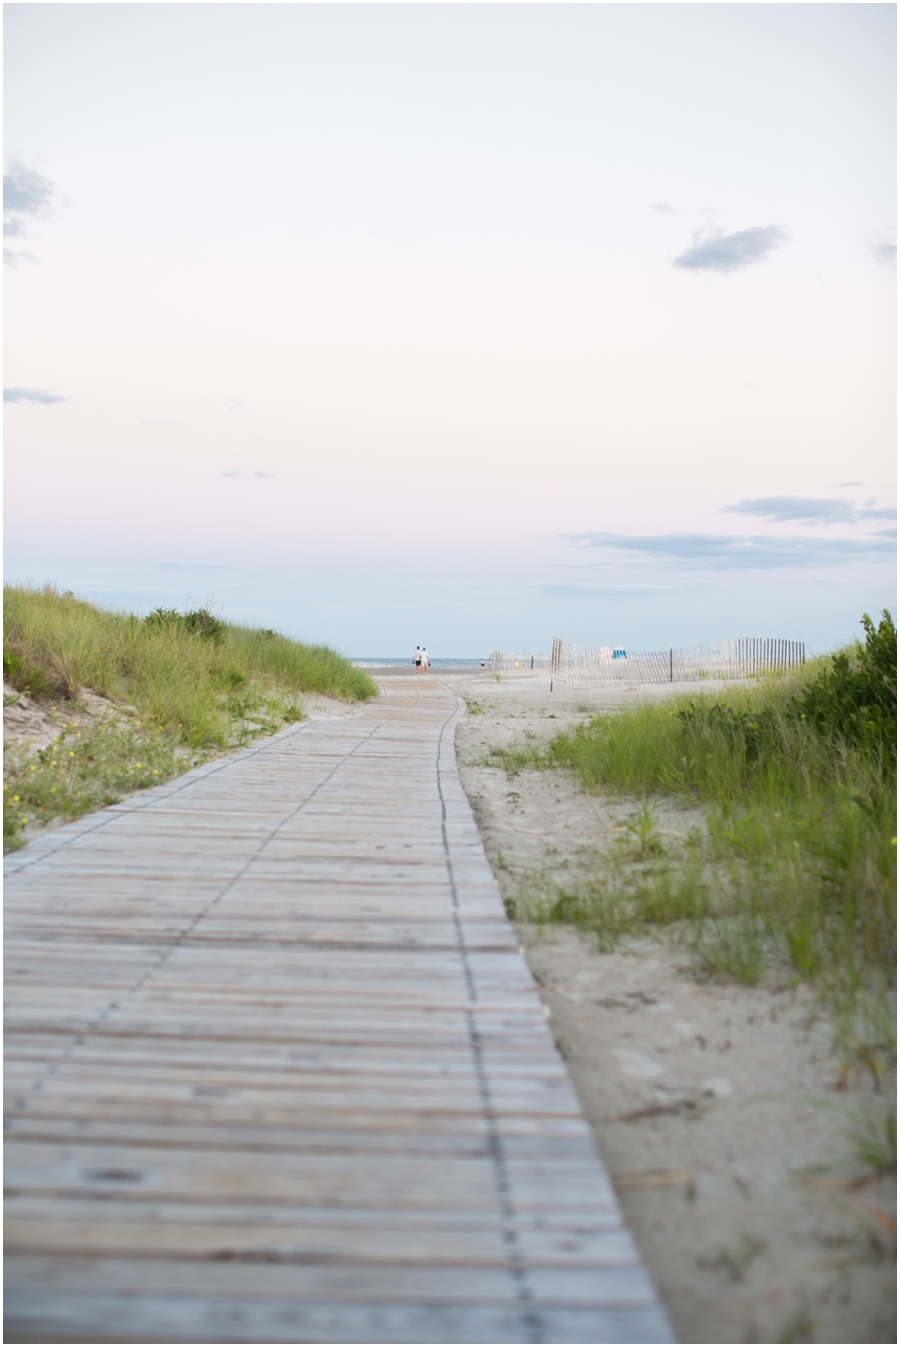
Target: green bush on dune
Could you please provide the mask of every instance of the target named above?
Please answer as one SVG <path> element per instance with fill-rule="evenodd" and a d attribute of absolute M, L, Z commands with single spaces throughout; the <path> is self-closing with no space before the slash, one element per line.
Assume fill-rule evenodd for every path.
<path fill-rule="evenodd" d="M 575 923 L 608 947 L 622 935 L 666 924 L 690 946 L 699 974 L 754 982 L 764 978 L 809 981 L 826 995 L 848 1051 L 874 1068 L 891 1050 L 896 931 L 896 629 L 887 611 L 877 626 L 864 616 L 865 642 L 809 664 L 792 676 L 760 678 L 720 693 L 641 702 L 615 713 L 596 715 L 542 748 L 524 742 L 487 758 L 513 772 L 527 766 L 568 769 L 586 791 L 620 795 L 640 804 L 619 842 L 600 851 L 598 862 L 565 885 L 534 886 L 518 907 L 522 915 Z M 667 800 L 702 807 L 703 826 L 681 836 L 661 832 L 654 819 Z"/>
<path fill-rule="evenodd" d="M 851 744 L 869 757 L 896 765 L 897 713 L 897 633 L 889 612 L 884 610 L 877 629 L 868 614 L 864 614 L 865 643 L 840 652 L 827 661 L 818 676 L 793 703 L 794 712 L 814 724 L 817 730 L 834 741 Z"/>
<path fill-rule="evenodd" d="M 8 752 L 4 796 L 4 845 L 20 843 L 23 821 L 76 816 L 142 785 L 161 780 L 213 752 L 236 746 L 301 718 L 300 694 L 319 693 L 351 702 L 373 696 L 377 688 L 369 677 L 328 647 L 306 645 L 271 631 L 226 623 L 203 608 L 185 614 L 158 608 L 146 618 L 105 610 L 51 588 L 7 587 L 4 592 L 4 677 L 19 692 L 59 708 L 66 756 L 46 750 L 34 757 L 18 749 Z M 90 734 L 67 722 L 66 708 L 76 702 L 83 688 L 105 697 L 122 709 Z M 65 765 L 66 777 L 53 777 L 52 761 Z"/>

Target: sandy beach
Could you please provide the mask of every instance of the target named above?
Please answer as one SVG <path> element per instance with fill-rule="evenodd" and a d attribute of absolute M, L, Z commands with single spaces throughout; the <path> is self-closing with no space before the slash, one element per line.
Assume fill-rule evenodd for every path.
<path fill-rule="evenodd" d="M 895 1342 L 894 1185 L 891 1178 L 873 1182 L 855 1160 L 846 1130 L 851 1117 L 880 1102 L 861 1071 L 841 1087 L 828 1024 L 804 989 L 702 984 L 694 978 L 685 949 L 663 940 L 630 941 L 606 955 L 567 926 L 539 927 L 517 920 L 519 938 L 604 1161 L 613 1176 L 627 1218 L 669 1310 L 680 1339 L 687 1342 Z M 503 896 L 514 900 L 528 880 L 576 869 L 626 821 L 635 803 L 585 795 L 561 772 L 524 771 L 511 780 L 502 769 L 478 765 L 487 748 L 530 735 L 544 742 L 561 728 L 583 719 L 586 706 L 610 709 L 639 697 L 668 697 L 679 685 L 590 691 L 550 690 L 547 674 L 444 674 L 440 676 L 473 708 L 456 733 L 460 773 Z M 689 827 L 697 811 L 662 806 L 660 824 L 674 830 Z"/>

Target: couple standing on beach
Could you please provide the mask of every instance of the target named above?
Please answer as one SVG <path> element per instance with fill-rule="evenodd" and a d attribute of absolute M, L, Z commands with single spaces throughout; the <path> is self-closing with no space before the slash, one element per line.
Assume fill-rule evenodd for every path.
<path fill-rule="evenodd" d="M 413 662 L 416 674 L 427 674 L 430 663 L 430 659 L 427 652 L 426 648 L 417 646 L 413 658 Z"/>

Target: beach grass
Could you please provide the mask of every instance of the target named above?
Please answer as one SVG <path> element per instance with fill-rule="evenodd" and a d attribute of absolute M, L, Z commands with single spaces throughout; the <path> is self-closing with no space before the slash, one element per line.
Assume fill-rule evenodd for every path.
<path fill-rule="evenodd" d="M 303 644 L 268 629 L 226 623 L 203 608 L 184 614 L 160 608 L 145 618 L 104 609 L 52 588 L 6 587 L 4 591 L 4 677 L 18 692 L 57 709 L 61 735 L 56 744 L 35 754 L 11 747 L 5 755 L 4 846 L 20 845 L 25 822 L 40 823 L 58 817 L 72 818 L 141 787 L 165 779 L 218 752 L 241 745 L 303 718 L 303 696 L 317 693 L 351 702 L 374 696 L 378 689 L 369 676 L 327 646 Z M 88 729 L 77 713 L 84 690 L 109 699 L 109 715 Z"/>
<path fill-rule="evenodd" d="M 619 835 L 564 884 L 531 876 L 523 884 L 517 914 L 539 921 L 572 923 L 610 949 L 622 936 L 665 926 L 688 945 L 698 975 L 746 982 L 807 982 L 827 999 L 847 1061 L 860 1059 L 876 1074 L 893 1053 L 896 920 L 896 631 L 887 612 L 877 626 L 865 619 L 865 641 L 783 678 L 765 677 L 718 693 L 689 693 L 592 717 L 543 746 L 525 741 L 491 752 L 485 761 L 514 773 L 529 768 L 566 770 L 587 792 L 617 796 L 629 807 Z M 659 813 L 680 805 L 700 810 L 702 824 L 679 835 L 659 827 Z"/>

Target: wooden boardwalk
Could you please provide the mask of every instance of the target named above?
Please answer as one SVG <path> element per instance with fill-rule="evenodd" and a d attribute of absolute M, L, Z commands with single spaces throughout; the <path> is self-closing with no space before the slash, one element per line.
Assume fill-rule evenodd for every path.
<path fill-rule="evenodd" d="M 7 1087 L 6 1342 L 668 1342 L 671 1331 L 623 1221 L 504 911 L 457 774 L 452 734 L 462 706 L 434 680 L 395 679 L 356 716 L 309 723 L 49 834 L 6 859 Z"/>

